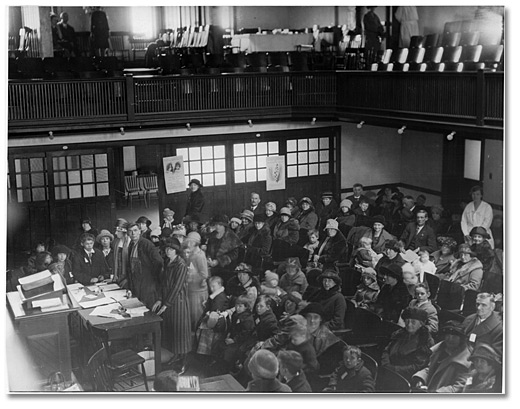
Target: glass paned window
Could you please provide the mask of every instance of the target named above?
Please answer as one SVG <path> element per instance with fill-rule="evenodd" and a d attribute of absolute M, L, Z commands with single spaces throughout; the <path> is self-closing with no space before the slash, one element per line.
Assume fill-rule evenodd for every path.
<path fill-rule="evenodd" d="M 329 160 L 331 152 L 328 136 L 320 138 L 315 138 L 292 140 L 287 140 L 287 153 L 288 177 L 296 177 L 321 175 L 329 173 Z"/>
<path fill-rule="evenodd" d="M 193 178 L 199 179 L 204 186 L 210 186 L 225 185 L 226 181 L 225 172 L 226 168 L 225 163 L 225 145 L 209 146 L 199 146 L 187 148 L 180 148 L 176 150 L 176 154 L 183 157 L 186 183 Z"/>
<path fill-rule="evenodd" d="M 234 156 L 234 182 L 237 183 L 264 181 L 266 180 L 266 158 L 269 156 L 277 156 L 279 151 L 279 143 L 276 141 L 272 142 L 254 142 L 243 144 L 242 143 L 234 144 L 233 148 Z"/>

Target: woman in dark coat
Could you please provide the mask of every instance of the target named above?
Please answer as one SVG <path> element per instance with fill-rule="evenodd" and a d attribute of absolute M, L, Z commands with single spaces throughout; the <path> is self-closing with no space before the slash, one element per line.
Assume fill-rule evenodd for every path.
<path fill-rule="evenodd" d="M 100 250 L 103 254 L 108 271 L 109 277 L 113 277 L 114 265 L 114 256 L 113 254 L 112 243 L 115 237 L 107 230 L 102 229 L 96 238 L 96 242 L 100 244 Z"/>
<path fill-rule="evenodd" d="M 335 330 L 344 328 L 344 324 L 346 309 L 347 308 L 345 299 L 341 291 L 341 279 L 335 271 L 331 270 L 325 270 L 319 278 L 322 284 L 320 291 L 312 295 L 307 301 L 320 303 L 323 308 L 323 324 L 327 326 L 330 330 Z"/>
<path fill-rule="evenodd" d="M 249 238 L 247 244 L 246 256 L 245 261 L 255 267 L 259 267 L 262 263 L 262 257 L 269 255 L 271 251 L 272 239 L 270 228 L 265 223 L 266 218 L 265 214 L 259 214 L 254 216 L 253 223 L 254 221 L 254 229 Z"/>
<path fill-rule="evenodd" d="M 91 18 L 91 27 L 92 47 L 96 56 L 105 57 L 105 52 L 109 47 L 109 27 L 107 17 L 105 13 L 101 10 L 101 7 L 95 7 L 95 9 L 92 13 Z"/>
<path fill-rule="evenodd" d="M 314 257 L 316 262 L 320 263 L 325 267 L 333 267 L 337 262 L 346 262 L 347 244 L 346 239 L 338 228 L 338 222 L 335 220 L 329 219 L 326 224 L 325 229 L 327 233 L 327 237 L 323 241 Z"/>
<path fill-rule="evenodd" d="M 317 208 L 316 212 L 319 218 L 319 231 L 322 231 L 325 227 L 326 224 L 329 219 L 334 219 L 338 212 L 338 206 L 336 201 L 334 200 L 332 192 L 328 191 L 323 193 L 321 197 L 322 201 Z"/>
<path fill-rule="evenodd" d="M 72 272 L 73 270 L 73 266 L 71 258 L 73 253 L 71 249 L 63 245 L 55 245 L 52 250 L 52 255 L 56 265 L 57 265 L 57 271 L 64 279 L 67 285 L 76 282 Z"/>
<path fill-rule="evenodd" d="M 141 237 L 145 238 L 151 241 L 151 231 L 150 227 L 152 223 L 146 216 L 142 216 L 137 219 L 135 223 L 138 224 L 141 230 Z"/>
<path fill-rule="evenodd" d="M 191 329 L 188 303 L 187 290 L 188 269 L 184 261 L 180 256 L 181 252 L 181 246 L 179 241 L 175 238 L 167 238 L 164 243 L 164 248 L 167 258 L 160 278 L 161 291 L 159 297 L 152 307 L 152 311 L 163 316 L 162 345 L 174 354 L 174 361 L 184 359 L 186 354 L 191 350 Z"/>
<path fill-rule="evenodd" d="M 273 202 L 269 202 L 265 204 L 265 206 L 266 224 L 269 228 L 272 234 L 276 224 L 277 224 L 279 220 L 279 216 L 277 212 L 276 211 L 276 204 Z"/>
<path fill-rule="evenodd" d="M 397 330 L 392 334 L 391 339 L 383 352 L 381 359 L 381 365 L 398 373 L 408 380 L 418 371 L 427 367 L 431 354 L 431 347 L 435 344 L 428 330 L 424 325 L 427 319 L 427 312 L 418 308 L 405 308 L 402 316 L 405 322 L 405 328 Z"/>
<path fill-rule="evenodd" d="M 302 209 L 296 219 L 298 220 L 300 228 L 300 239 L 306 239 L 306 235 L 309 230 L 317 229 L 318 225 L 318 216 L 315 211 L 313 203 L 311 199 L 307 197 L 303 197 L 300 201 L 300 208 Z"/>
<path fill-rule="evenodd" d="M 411 300 L 411 296 L 408 291 L 407 286 L 403 283 L 402 274 L 402 268 L 395 264 L 390 264 L 389 266 L 380 268 L 380 273 L 385 277 L 385 283 L 382 288 L 373 307 L 373 310 L 384 319 L 390 321 L 397 323 L 402 310 L 407 307 Z"/>
<path fill-rule="evenodd" d="M 190 194 L 189 194 L 186 207 L 185 216 L 198 216 L 202 221 L 202 215 L 205 203 L 204 195 L 201 190 L 202 186 L 201 182 L 197 179 L 192 179 L 189 183 Z"/>
<path fill-rule="evenodd" d="M 296 246 L 299 240 L 299 231 L 300 229 L 298 220 L 292 217 L 290 209 L 284 206 L 280 211 L 280 219 L 274 228 L 273 235 L 272 256 L 274 261 L 281 261 L 285 259 L 289 256 L 295 255 L 294 252 L 295 251 L 294 246 Z"/>
<path fill-rule="evenodd" d="M 225 287 L 225 290 L 230 299 L 230 305 L 233 306 L 237 298 L 241 295 L 246 295 L 250 297 L 251 304 L 250 305 L 250 309 L 252 309 L 260 290 L 260 283 L 257 277 L 253 275 L 253 272 L 251 266 L 245 263 L 240 263 L 235 270 L 236 275 L 230 278 Z"/>

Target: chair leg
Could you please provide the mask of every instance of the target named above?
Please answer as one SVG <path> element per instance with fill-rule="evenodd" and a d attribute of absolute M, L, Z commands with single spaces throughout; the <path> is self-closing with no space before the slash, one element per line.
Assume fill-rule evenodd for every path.
<path fill-rule="evenodd" d="M 144 363 L 142 363 L 141 366 L 143 377 L 145 388 L 148 393 L 149 390 L 147 380 L 147 376 L 145 370 Z"/>

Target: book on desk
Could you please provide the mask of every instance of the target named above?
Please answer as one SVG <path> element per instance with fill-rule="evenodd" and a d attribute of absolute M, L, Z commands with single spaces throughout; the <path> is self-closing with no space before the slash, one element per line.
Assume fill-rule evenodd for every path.
<path fill-rule="evenodd" d="M 60 275 L 58 274 L 52 274 L 48 269 L 44 271 L 25 277 L 19 279 L 20 285 L 17 286 L 17 291 L 20 297 L 23 309 L 27 312 L 38 309 L 42 312 L 49 312 L 69 308 L 69 304 L 66 298 L 66 288 Z"/>

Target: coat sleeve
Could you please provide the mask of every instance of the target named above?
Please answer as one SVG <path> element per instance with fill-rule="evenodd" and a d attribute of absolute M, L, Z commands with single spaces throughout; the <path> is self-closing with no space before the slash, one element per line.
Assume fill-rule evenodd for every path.
<path fill-rule="evenodd" d="M 340 293 L 341 297 L 337 297 L 337 299 L 334 304 L 333 316 L 330 321 L 325 323 L 331 331 L 344 328 L 344 323 L 346 311 L 346 302 L 343 296 Z"/>
<path fill-rule="evenodd" d="M 408 248 L 408 244 L 411 237 L 412 231 L 412 226 L 409 224 L 407 224 L 400 238 L 400 240 L 404 242 L 406 248 L 407 246 Z"/>
<path fill-rule="evenodd" d="M 428 227 L 427 234 L 427 245 L 425 246 L 421 246 L 420 249 L 428 251 L 430 254 L 436 250 L 437 250 L 437 244 L 435 235 L 433 231 L 430 227 L 426 226 L 425 228 Z"/>
<path fill-rule="evenodd" d="M 428 365 L 431 354 L 431 349 L 427 346 L 422 346 L 417 349 L 413 355 L 413 359 L 411 363 L 404 365 L 394 365 L 395 371 L 401 374 L 406 378 L 408 378 L 419 370 L 424 368 Z"/>
<path fill-rule="evenodd" d="M 320 256 L 319 262 L 324 263 L 330 263 L 338 261 L 342 259 L 342 257 L 346 252 L 346 242 L 343 240 L 339 240 L 332 244 L 332 248 L 327 253 Z"/>
<path fill-rule="evenodd" d="M 288 225 L 288 232 L 287 236 L 283 238 L 283 240 L 288 242 L 291 244 L 296 244 L 299 240 L 299 223 L 296 219 L 292 219 Z"/>
<path fill-rule="evenodd" d="M 463 284 L 462 287 L 466 290 L 471 290 L 478 291 L 481 285 L 482 280 L 483 276 L 483 272 L 482 268 L 478 268 L 470 272 L 469 281 L 467 284 Z"/>
<path fill-rule="evenodd" d="M 431 334 L 434 334 L 438 332 L 439 326 L 439 322 L 438 315 L 436 309 L 432 305 L 432 308 L 427 310 L 428 315 L 427 320 L 425 326 L 429 330 Z"/>
<path fill-rule="evenodd" d="M 447 385 L 440 388 L 435 391 L 437 393 L 460 393 L 462 392 L 468 378 L 469 378 L 470 374 L 469 369 L 467 371 L 463 371 L 459 373 L 458 374 L 451 385 Z"/>

